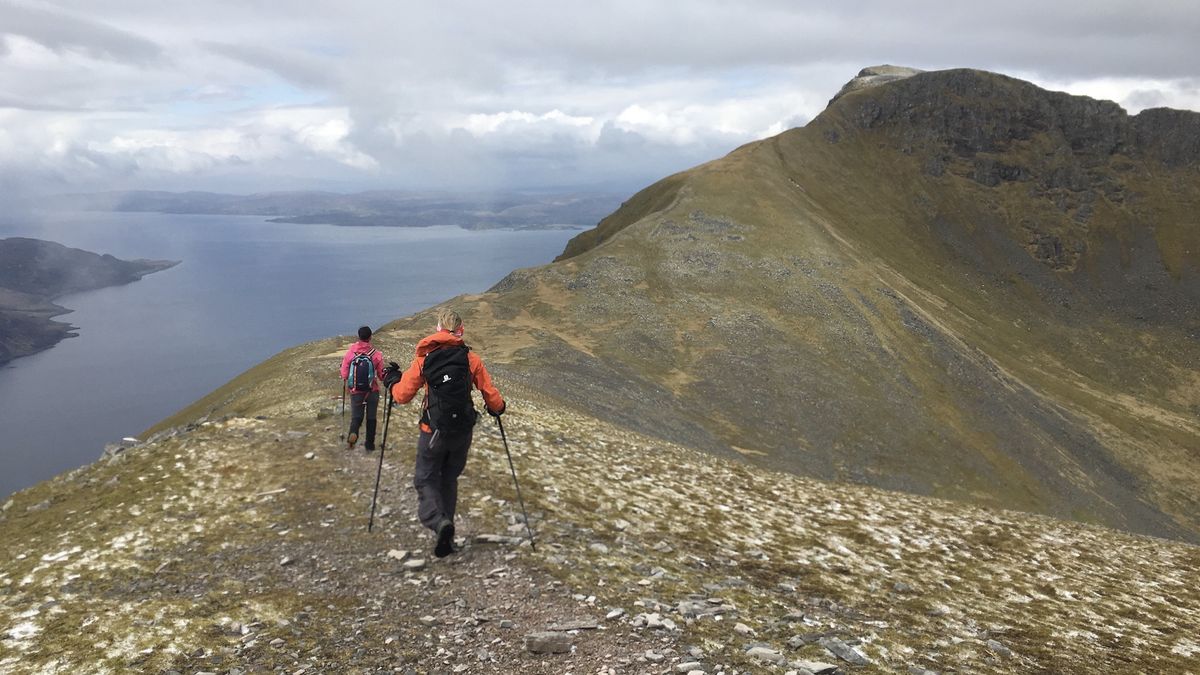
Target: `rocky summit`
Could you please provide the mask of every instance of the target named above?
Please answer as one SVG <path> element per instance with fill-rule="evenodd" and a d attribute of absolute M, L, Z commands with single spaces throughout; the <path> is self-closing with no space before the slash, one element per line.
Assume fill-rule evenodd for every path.
<path fill-rule="evenodd" d="M 1026 83 L 976 71 L 915 73 L 847 91 L 811 124 L 667 179 L 635 196 L 546 267 L 515 272 L 487 293 L 452 300 L 509 405 L 505 428 L 526 508 L 519 506 L 505 448 L 491 419 L 481 421 L 460 491 L 459 553 L 439 560 L 416 520 L 412 475 L 415 405 L 391 412 L 373 532 L 367 531 L 378 456 L 344 449 L 335 373 L 348 338 L 331 338 L 285 350 L 95 463 L 16 494 L 0 510 L 0 671 L 20 673 L 844 673 L 1195 672 L 1200 661 L 1200 547 L 1195 546 L 1196 400 L 1195 229 L 1185 217 L 1197 187 L 1186 113 L 1148 111 L 1132 118 L 1109 104 L 1039 90 Z M 372 341 L 401 362 L 432 325 L 432 310 L 384 326 Z"/>

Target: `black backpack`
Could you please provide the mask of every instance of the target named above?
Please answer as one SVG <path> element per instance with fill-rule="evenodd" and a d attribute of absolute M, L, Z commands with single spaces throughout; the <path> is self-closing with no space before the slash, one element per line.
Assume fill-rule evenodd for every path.
<path fill-rule="evenodd" d="M 371 357 L 377 351 L 373 349 L 369 352 L 357 354 L 351 361 L 349 365 L 349 374 L 347 378 L 347 386 L 352 393 L 367 393 L 371 390 L 371 386 L 375 376 L 374 364 Z"/>
<path fill-rule="evenodd" d="M 442 347 L 426 355 L 423 363 L 422 374 L 428 386 L 424 420 L 431 428 L 444 434 L 455 434 L 467 431 L 475 424 L 477 416 L 471 395 L 472 381 L 468 356 L 469 348 L 464 345 Z"/>

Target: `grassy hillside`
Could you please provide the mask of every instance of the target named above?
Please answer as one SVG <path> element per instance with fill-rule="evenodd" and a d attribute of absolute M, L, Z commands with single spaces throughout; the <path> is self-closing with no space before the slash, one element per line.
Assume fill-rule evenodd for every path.
<path fill-rule="evenodd" d="M 975 70 L 926 73 L 845 94 L 813 122 L 652 186 L 569 247 L 555 266 L 512 274 L 476 304 L 471 320 L 528 345 L 513 352 L 530 383 L 619 424 L 724 455 L 739 454 L 762 466 L 1112 525 L 1134 531 L 1195 540 L 1200 529 L 1200 335 L 1197 202 L 1196 114 L 1157 110 L 1130 117 L 1113 104 L 1049 92 L 1017 80 Z"/>

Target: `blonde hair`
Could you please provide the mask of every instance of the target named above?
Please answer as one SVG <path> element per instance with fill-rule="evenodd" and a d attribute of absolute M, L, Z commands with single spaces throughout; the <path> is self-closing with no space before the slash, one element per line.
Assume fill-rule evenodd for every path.
<path fill-rule="evenodd" d="M 438 328 L 453 332 L 459 328 L 463 323 L 459 314 L 453 310 L 447 309 L 441 309 L 438 314 Z"/>

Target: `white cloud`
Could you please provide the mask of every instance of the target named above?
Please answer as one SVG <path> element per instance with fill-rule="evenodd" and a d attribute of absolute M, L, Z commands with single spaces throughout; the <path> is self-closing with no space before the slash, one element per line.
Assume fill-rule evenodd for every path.
<path fill-rule="evenodd" d="M 599 132 L 594 117 L 568 115 L 557 109 L 541 114 L 517 110 L 495 113 L 477 113 L 468 115 L 459 121 L 450 121 L 448 129 L 461 128 L 478 137 L 517 129 L 534 127 L 561 128 Z"/>
<path fill-rule="evenodd" d="M 181 130 L 163 129 L 142 129 L 86 144 L 92 153 L 126 158 L 140 169 L 155 172 L 197 173 L 220 165 L 250 165 L 289 160 L 327 160 L 360 170 L 375 170 L 378 162 L 348 144 L 349 124 L 347 111 L 343 109 L 303 108 L 283 108 L 256 111 L 226 127 Z"/>
<path fill-rule="evenodd" d="M 287 141 L 289 145 L 296 145 L 315 156 L 327 158 L 357 169 L 375 169 L 379 166 L 373 158 L 354 147 L 348 142 L 351 126 L 348 109 L 342 108 L 281 108 L 260 111 L 248 125 L 245 135 L 252 138 L 263 137 Z M 283 158 L 278 152 L 272 159 Z"/>
<path fill-rule="evenodd" d="M 10 67 L 33 70 L 44 69 L 59 65 L 64 59 L 63 55 L 54 51 L 35 41 L 20 35 L 9 34 L 0 36 L 4 44 L 4 53 L 6 62 Z"/>
<path fill-rule="evenodd" d="M 1080 80 L 1040 80 L 1034 76 L 1029 78 L 1050 89 L 1117 102 L 1131 114 L 1135 114 L 1146 108 L 1159 107 L 1169 107 L 1181 109 L 1200 110 L 1200 79 L 1188 78 L 1167 79 L 1147 78 L 1103 77 Z"/>
<path fill-rule="evenodd" d="M 657 141 L 685 145 L 694 143 L 701 137 L 725 137 L 731 142 L 743 142 L 768 136 L 801 123 L 822 109 L 798 94 L 784 92 L 749 95 L 742 99 L 721 100 L 706 104 L 689 104 L 678 101 L 668 101 L 629 105 L 612 119 L 616 127 L 623 130 L 635 132 Z"/>

